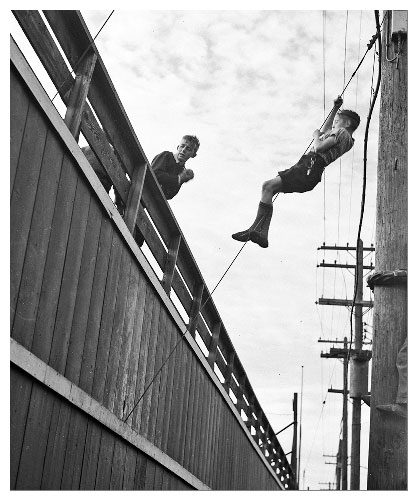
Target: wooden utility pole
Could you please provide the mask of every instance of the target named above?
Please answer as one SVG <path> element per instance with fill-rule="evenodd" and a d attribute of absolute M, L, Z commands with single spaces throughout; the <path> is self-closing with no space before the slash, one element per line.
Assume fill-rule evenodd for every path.
<path fill-rule="evenodd" d="M 368 366 L 371 352 L 362 350 L 363 344 L 362 311 L 364 307 L 373 307 L 373 301 L 363 301 L 363 269 L 374 270 L 374 265 L 364 266 L 363 261 L 363 242 L 359 238 L 357 247 L 325 246 L 319 247 L 319 249 L 332 250 L 356 250 L 356 265 L 331 264 L 323 262 L 319 264 L 319 267 L 355 268 L 355 280 L 357 287 L 355 300 L 333 299 L 320 298 L 318 303 L 324 305 L 354 306 L 355 315 L 354 338 L 354 349 L 349 348 L 345 337 L 343 349 L 331 349 L 330 354 L 322 355 L 322 357 L 339 357 L 344 359 L 343 390 L 330 389 L 329 392 L 343 392 L 343 437 L 340 450 L 341 462 L 341 478 L 342 490 L 347 490 L 347 427 L 348 423 L 347 410 L 347 392 L 348 363 L 352 361 L 350 387 L 350 396 L 353 400 L 352 411 L 351 471 L 350 490 L 356 490 L 360 489 L 360 443 L 361 421 L 361 395 L 368 393 Z M 372 246 L 365 249 L 372 252 L 376 249 Z M 327 341 L 333 343 L 340 343 L 340 341 Z"/>
<path fill-rule="evenodd" d="M 382 68 L 379 127 L 379 146 L 377 180 L 376 251 L 376 273 L 407 269 L 407 132 L 407 88 L 408 84 L 407 67 L 407 11 L 388 11 L 383 25 L 381 62 Z M 394 283 L 374 287 L 374 334 L 371 388 L 371 409 L 368 472 L 368 490 L 407 490 L 407 420 L 391 413 L 378 410 L 376 406 L 395 403 L 398 384 L 398 372 L 396 366 L 397 354 L 407 336 L 407 291 L 405 285 Z"/>
<path fill-rule="evenodd" d="M 293 472 L 295 476 L 295 481 L 298 485 L 297 466 L 297 446 L 298 424 L 298 394 L 294 392 L 293 407 L 294 422 L 293 437 L 292 449 L 291 462 L 291 467 Z"/>

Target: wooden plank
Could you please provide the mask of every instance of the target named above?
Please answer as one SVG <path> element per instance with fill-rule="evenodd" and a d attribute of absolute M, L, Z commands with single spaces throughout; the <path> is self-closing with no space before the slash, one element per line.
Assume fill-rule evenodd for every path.
<path fill-rule="evenodd" d="M 183 444 L 183 463 L 184 467 L 188 469 L 190 461 L 191 448 L 197 444 L 192 440 L 193 434 L 192 435 L 193 428 L 193 424 L 195 428 L 195 416 L 194 412 L 195 406 L 195 395 L 197 390 L 196 373 L 198 363 L 194 356 L 192 356 L 190 362 L 190 383 L 188 393 L 188 402 L 186 410 L 187 418 L 186 432 Z"/>
<path fill-rule="evenodd" d="M 139 277 L 138 270 L 134 262 L 130 269 L 130 276 L 129 278 L 126 307 L 122 329 L 120 333 L 121 340 L 120 355 L 117 370 L 117 376 L 115 386 L 113 412 L 122 419 L 125 412 L 126 401 L 125 400 L 126 395 L 129 390 L 126 385 L 131 382 L 127 379 L 129 359 L 132 347 L 132 342 L 134 334 L 134 328 L 136 316 L 136 309 L 138 306 Z"/>
<path fill-rule="evenodd" d="M 103 401 L 105 406 L 112 410 L 114 405 L 118 366 L 119 362 L 121 343 L 121 334 L 123 330 L 124 319 L 125 315 L 130 272 L 132 261 L 130 253 L 127 249 L 123 249 L 121 263 L 120 272 L 116 294 L 115 312 L 113 321 L 112 332 L 107 365 L 106 378 Z"/>
<path fill-rule="evenodd" d="M 188 345 L 182 340 L 177 348 L 181 356 L 180 359 L 180 371 L 178 375 L 178 383 L 175 388 L 173 396 L 174 400 L 174 404 L 173 406 L 175 413 L 172 425 L 171 442 L 171 447 L 168 446 L 168 453 L 178 462 L 180 458 L 180 452 L 182 445 L 182 437 L 184 433 L 184 403 L 186 372 L 186 365 L 188 357 Z"/>
<path fill-rule="evenodd" d="M 161 327 L 164 334 L 164 349 L 162 357 L 164 363 L 160 377 L 160 388 L 158 398 L 158 404 L 155 417 L 154 444 L 162 450 L 162 445 L 164 430 L 164 421 L 169 403 L 170 387 L 170 380 L 172 383 L 172 379 L 170 370 L 175 370 L 171 362 L 174 355 L 175 340 L 176 336 L 173 330 L 171 321 L 168 314 L 165 310 L 161 309 L 161 313 L 163 317 L 160 322 Z"/>
<path fill-rule="evenodd" d="M 12 364 L 10 374 L 10 490 L 16 489 L 16 484 L 25 432 L 31 398 L 32 388 L 32 380 L 19 369 Z"/>
<path fill-rule="evenodd" d="M 111 248 L 111 252 L 103 304 L 96 358 L 93 382 L 92 395 L 99 402 L 103 401 L 107 367 L 111 338 L 114 314 L 115 314 L 116 293 L 119 279 L 119 271 L 121 263 L 122 247 L 120 239 L 117 231 L 113 231 L 113 238 Z"/>
<path fill-rule="evenodd" d="M 130 232 L 133 233 L 135 228 L 138 213 L 143 189 L 145 178 L 147 171 L 147 164 L 145 163 L 136 165 L 134 170 L 130 188 L 129 191 L 124 218 L 126 224 Z"/>
<path fill-rule="evenodd" d="M 149 289 L 149 295 L 146 301 L 145 316 L 143 322 L 142 332 L 138 364 L 138 373 L 136 381 L 134 405 L 134 410 L 132 414 L 132 428 L 133 428 L 139 431 L 142 424 L 142 412 L 144 393 L 147 385 L 145 381 L 148 380 L 147 373 L 147 362 L 151 332 L 152 318 L 154 313 L 154 309 L 157 303 L 153 290 Z"/>
<path fill-rule="evenodd" d="M 84 241 L 87 222 L 86 212 L 88 213 L 90 202 L 90 195 L 86 186 L 79 180 L 77 185 L 73 211 L 62 280 L 52 343 L 51 353 L 49 363 L 54 369 L 61 373 L 64 373 L 66 362 L 69 341 L 75 305 Z"/>
<path fill-rule="evenodd" d="M 94 70 L 95 64 L 98 56 L 91 49 L 80 62 L 76 70 L 76 77 L 71 91 L 67 108 L 64 120 L 72 134 L 78 142 L 83 111 L 85 105 L 89 87 Z"/>
<path fill-rule="evenodd" d="M 123 489 L 124 468 L 125 464 L 126 452 L 127 445 L 122 441 L 118 439 L 115 439 L 114 448 L 113 459 L 111 467 L 111 473 L 109 489 L 112 490 L 119 490 Z"/>
<path fill-rule="evenodd" d="M 162 426 L 162 434 L 160 444 L 160 449 L 164 452 L 168 454 L 168 445 L 170 441 L 170 434 L 175 431 L 172 424 L 172 409 L 174 397 L 174 389 L 175 381 L 178 375 L 180 368 L 178 360 L 180 358 L 178 340 L 179 343 L 183 342 L 175 325 L 172 324 L 166 328 L 170 330 L 171 339 L 170 352 L 174 351 L 166 365 L 167 367 L 167 372 L 166 391 L 164 411 Z"/>
<path fill-rule="evenodd" d="M 162 286 L 168 295 L 171 288 L 174 276 L 177 257 L 181 240 L 181 235 L 179 234 L 172 236 L 166 257 L 165 263 L 162 268 L 164 272 L 162 282 Z"/>
<path fill-rule="evenodd" d="M 17 77 L 16 72 L 12 70 L 10 73 L 10 153 L 10 194 L 12 194 L 15 177 L 19 159 L 29 107 L 30 103 L 27 91 L 21 79 Z"/>
<path fill-rule="evenodd" d="M 80 268 L 78 284 L 76 295 L 72 325 L 69 339 L 65 370 L 65 376 L 74 383 L 78 384 L 80 376 L 85 340 L 87 333 L 87 325 L 96 263 L 101 224 L 103 216 L 101 209 L 93 199 L 90 204 Z"/>
<path fill-rule="evenodd" d="M 146 474 L 146 470 L 148 461 L 148 457 L 144 456 L 142 453 L 138 453 L 136 464 L 135 478 L 134 487 L 135 490 L 141 490 L 145 489 Z"/>
<path fill-rule="evenodd" d="M 11 327 L 13 324 L 23 268 L 31 222 L 35 201 L 37 186 L 40 173 L 47 132 L 47 126 L 44 117 L 40 114 L 35 106 L 31 105 L 29 109 L 15 179 L 14 188 L 11 196 L 10 215 L 10 291 Z M 24 337 L 16 340 L 24 343 Z M 32 134 L 35 129 L 37 134 Z"/>
<path fill-rule="evenodd" d="M 170 334 L 167 330 L 167 324 L 168 320 L 167 313 L 162 306 L 159 313 L 157 332 L 156 347 L 154 356 L 155 360 L 153 371 L 154 377 L 158 370 L 159 372 L 152 385 L 152 391 L 150 401 L 147 437 L 152 443 L 156 444 L 157 438 L 160 434 L 157 434 L 157 423 L 159 408 L 164 404 L 162 394 L 166 394 L 163 386 L 165 385 L 164 375 L 166 374 L 166 363 L 168 362 L 170 338 Z"/>
<path fill-rule="evenodd" d="M 86 330 L 88 334 L 85 339 L 79 383 L 80 388 L 81 388 L 91 395 L 93 384 L 99 338 L 101 318 L 103 312 L 104 298 L 110 260 L 111 246 L 113 235 L 113 229 L 111 221 L 103 216 L 101 223 L 100 236 L 93 283 L 91 299 Z"/>
<path fill-rule="evenodd" d="M 64 490 L 80 489 L 82 468 L 86 442 L 88 419 L 79 409 L 72 409 L 70 420 L 70 425 L 68 433 L 67 446 L 65 453 L 65 460 L 61 484 L 61 489 Z"/>
<path fill-rule="evenodd" d="M 190 313 L 192 306 L 193 300 L 188 290 L 185 286 L 180 276 L 176 270 L 175 270 L 172 283 L 172 289 L 174 290 L 186 312 Z"/>
<path fill-rule="evenodd" d="M 188 328 L 188 330 L 193 338 L 195 338 L 195 331 L 198 323 L 199 317 L 199 312 L 201 307 L 202 299 L 204 288 L 204 284 L 200 283 L 194 287 L 193 294 L 193 301 L 190 313 L 190 318 Z"/>
<path fill-rule="evenodd" d="M 94 490 L 96 485 L 96 480 L 101 438 L 102 430 L 93 420 L 89 420 L 85 440 L 85 445 L 82 466 L 80 481 L 80 490 Z"/>
<path fill-rule="evenodd" d="M 158 374 L 158 371 L 161 365 L 156 365 L 156 360 L 161 361 L 157 356 L 157 348 L 160 334 L 159 329 L 160 312 L 161 306 L 160 302 L 156 301 L 153 307 L 153 311 L 147 357 L 146 367 L 145 388 L 150 384 L 151 384 L 144 395 L 142 401 L 140 432 L 140 434 L 149 439 L 150 423 L 150 419 L 154 417 L 151 413 L 151 406 L 153 393 L 158 390 L 158 384 L 160 377 L 160 371 Z"/>
<path fill-rule="evenodd" d="M 195 390 L 193 396 L 194 403 L 193 406 L 193 418 L 191 422 L 191 430 L 190 441 L 191 445 L 188 454 L 187 468 L 194 473 L 196 473 L 198 468 L 197 454 L 198 450 L 198 443 L 200 442 L 199 431 L 201 423 L 200 421 L 201 407 L 201 402 L 203 398 L 203 390 L 201 385 L 200 368 L 198 361 L 196 359 L 195 386 Z"/>
<path fill-rule="evenodd" d="M 126 452 L 124 470 L 122 489 L 125 490 L 133 490 L 134 486 L 136 466 L 137 457 L 138 453 L 134 448 L 130 446 L 126 446 Z"/>
<path fill-rule="evenodd" d="M 103 430 L 101 437 L 100 448 L 98 461 L 96 478 L 95 489 L 100 490 L 108 490 L 110 486 L 110 482 L 112 467 L 113 458 L 115 443 L 115 439 L 113 435 L 108 432 L 107 430 Z"/>
<path fill-rule="evenodd" d="M 16 490 L 36 490 L 40 488 L 42 478 L 43 466 L 47 444 L 47 440 L 52 413 L 53 401 L 49 390 L 37 383 L 34 383 L 32 391 L 22 450 L 25 452 L 21 455 L 16 484 Z"/>
<path fill-rule="evenodd" d="M 206 456 L 207 458 L 204 464 L 204 469 L 203 473 L 204 481 L 207 485 L 210 481 L 211 475 L 211 455 L 212 443 L 214 439 L 214 426 L 216 415 L 216 407 L 215 409 L 216 400 L 218 397 L 217 392 L 213 386 L 209 382 L 207 383 L 209 396 L 208 405 L 209 411 L 207 427 L 206 450 Z"/>
<path fill-rule="evenodd" d="M 146 476 L 144 488 L 146 490 L 154 490 L 155 488 L 155 475 L 156 469 L 158 466 L 158 464 L 152 460 L 148 460 L 146 472 Z"/>
<path fill-rule="evenodd" d="M 133 329 L 132 346 L 127 367 L 123 377 L 121 401 L 123 399 L 123 421 L 128 422 L 132 422 L 132 415 L 129 415 L 135 404 L 135 391 L 138 374 L 138 365 L 142 334 L 147 301 L 151 295 L 150 287 L 143 275 L 141 275 L 137 294 L 137 301 Z"/>
<path fill-rule="evenodd" d="M 46 490 L 59 490 L 63 471 L 66 445 L 68 436 L 68 432 L 71 412 L 68 404 L 60 399 L 56 398 L 53 403 L 52 418 L 49 434 L 42 477 L 41 489 Z"/>
<path fill-rule="evenodd" d="M 185 364 L 183 369 L 184 371 L 184 383 L 182 387 L 183 397 L 182 408 L 183 406 L 183 417 L 180 426 L 180 438 L 179 447 L 178 462 L 184 466 L 185 454 L 185 444 L 187 437 L 188 431 L 188 427 L 190 420 L 190 416 L 188 411 L 189 403 L 191 380 L 191 373 L 192 371 L 191 366 L 193 357 L 193 353 L 189 350 L 185 350 Z"/>
<path fill-rule="evenodd" d="M 77 182 L 77 174 L 71 161 L 68 157 L 64 157 L 57 193 L 52 225 L 41 290 L 32 346 L 32 352 L 41 359 L 48 361 L 50 356 L 54 328 L 66 255 L 68 240 Z"/>

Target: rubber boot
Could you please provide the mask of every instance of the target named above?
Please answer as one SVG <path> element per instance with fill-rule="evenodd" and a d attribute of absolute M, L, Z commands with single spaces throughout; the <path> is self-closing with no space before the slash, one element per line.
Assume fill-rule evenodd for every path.
<path fill-rule="evenodd" d="M 250 240 L 250 239 L 264 248 L 268 246 L 267 236 L 270 222 L 272 215 L 272 205 L 260 202 L 258 207 L 258 211 L 255 219 L 253 223 L 247 230 L 235 233 L 232 236 L 232 238 L 238 241 L 245 242 Z M 253 235 L 254 239 L 252 239 L 251 234 L 253 233 L 257 233 Z"/>

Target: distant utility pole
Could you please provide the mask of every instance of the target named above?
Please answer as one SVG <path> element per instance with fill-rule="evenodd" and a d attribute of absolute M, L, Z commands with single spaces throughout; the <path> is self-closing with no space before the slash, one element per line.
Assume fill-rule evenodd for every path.
<path fill-rule="evenodd" d="M 295 481 L 298 486 L 297 465 L 297 445 L 298 423 L 298 394 L 294 392 L 293 407 L 294 422 L 293 437 L 292 449 L 291 462 L 291 467 L 293 472 L 295 476 Z"/>
<path fill-rule="evenodd" d="M 363 328 L 362 317 L 363 307 L 373 307 L 373 301 L 363 301 L 363 269 L 374 270 L 374 265 L 364 266 L 363 261 L 363 250 L 371 252 L 376 250 L 373 246 L 363 248 L 363 241 L 359 239 L 357 247 L 329 246 L 323 245 L 318 249 L 329 250 L 335 250 L 356 251 L 356 265 L 330 264 L 323 261 L 318 267 L 355 268 L 355 281 L 357 285 L 355 304 L 352 300 L 319 298 L 318 303 L 322 305 L 337 305 L 354 307 L 355 318 L 354 339 L 354 349 L 347 345 L 347 340 L 345 336 L 343 349 L 330 348 L 330 354 L 322 354 L 322 357 L 335 357 L 344 359 L 343 390 L 329 389 L 329 392 L 338 392 L 343 393 L 343 437 L 340 451 L 342 468 L 341 473 L 341 480 L 342 490 L 347 490 L 347 419 L 347 393 L 353 399 L 352 412 L 351 473 L 350 490 L 360 490 L 360 443 L 361 421 L 361 397 L 368 392 L 368 368 L 371 351 L 362 349 L 363 345 Z M 350 391 L 347 390 L 348 364 L 350 360 L 352 361 L 350 387 Z M 325 341 L 320 338 L 319 342 L 341 343 L 337 340 Z"/>
<path fill-rule="evenodd" d="M 322 353 L 320 357 L 327 358 L 343 358 L 343 390 L 330 388 L 329 387 L 328 392 L 343 394 L 342 431 L 342 437 L 340 449 L 341 461 L 341 490 L 347 490 L 347 482 L 348 442 L 348 432 L 347 428 L 348 420 L 347 398 L 348 390 L 347 386 L 348 374 L 348 346 L 347 339 L 345 336 L 344 341 L 344 349 L 335 348 L 331 348 L 329 353 Z"/>
<path fill-rule="evenodd" d="M 408 11 L 389 10 L 384 13 L 381 60 L 382 68 L 379 125 L 379 146 L 377 171 L 376 230 L 376 273 L 393 274 L 398 270 L 407 270 L 408 261 L 407 256 L 408 249 L 407 238 L 408 142 L 407 108 L 408 98 Z M 371 393 L 370 433 L 368 467 L 368 490 L 407 490 L 407 419 L 392 413 L 379 410 L 377 406 L 395 403 L 398 384 L 397 355 L 407 336 L 407 287 L 392 278 L 375 284 L 374 295 L 375 306 L 374 315 L 374 333 Z"/>

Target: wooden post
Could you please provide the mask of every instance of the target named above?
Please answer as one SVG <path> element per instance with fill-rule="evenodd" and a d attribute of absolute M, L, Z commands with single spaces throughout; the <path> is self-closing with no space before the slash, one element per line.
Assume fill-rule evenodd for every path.
<path fill-rule="evenodd" d="M 393 22 L 398 18 L 399 11 L 388 11 L 383 31 L 382 70 L 380 112 L 379 148 L 377 178 L 376 258 L 376 273 L 399 269 L 407 269 L 407 118 L 407 43 L 406 32 L 400 36 L 392 37 Z M 396 356 L 407 335 L 407 292 L 404 286 L 394 284 L 390 286 L 376 286 L 374 292 L 374 333 L 371 390 L 371 410 L 368 473 L 368 490 L 407 490 L 407 420 L 390 413 L 377 410 L 377 405 L 395 403 L 398 381 L 398 374 L 396 366 Z"/>
<path fill-rule="evenodd" d="M 350 486 L 350 490 L 360 490 L 360 453 L 361 431 L 361 394 L 354 394 L 351 389 L 350 394 L 352 401 L 352 428 L 351 451 Z M 355 338 L 354 347 L 359 353 L 362 349 L 362 323 L 363 319 L 362 315 L 363 309 L 361 303 L 363 300 L 363 242 L 359 238 L 356 253 L 356 266 L 355 281 L 357 281 L 357 286 L 356 299 L 358 303 L 355 307 Z M 352 357 L 351 368 L 351 380 L 360 376 L 362 371 L 359 364 L 364 362 L 357 360 Z"/>
<path fill-rule="evenodd" d="M 78 141 L 80 131 L 82 115 L 88 92 L 89 87 L 97 59 L 97 55 L 91 48 L 91 51 L 85 55 L 81 63 L 76 76 L 69 100 L 64 120 L 75 139 Z"/>
<path fill-rule="evenodd" d="M 174 276 L 177 259 L 180 245 L 181 241 L 181 235 L 177 234 L 171 238 L 170 244 L 168 249 L 168 253 L 166 254 L 166 258 L 164 270 L 164 274 L 162 280 L 162 285 L 164 289 L 168 294 L 171 289 Z"/>
<path fill-rule="evenodd" d="M 348 458 L 348 406 L 347 408 L 348 400 L 348 356 L 345 354 L 343 361 L 343 406 L 342 429 L 342 447 L 341 451 L 342 461 L 342 476 L 341 480 L 342 490 L 347 490 L 348 478 L 347 466 Z M 345 353 L 347 353 L 347 337 L 344 337 L 344 349 Z"/>
<path fill-rule="evenodd" d="M 291 462 L 291 466 L 294 476 L 294 481 L 296 485 L 298 483 L 297 470 L 297 444 L 298 422 L 298 394 L 294 392 L 293 407 L 294 420 L 293 437 L 292 449 Z"/>

